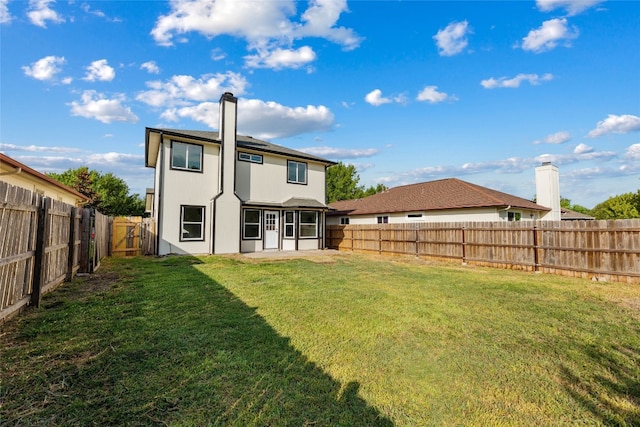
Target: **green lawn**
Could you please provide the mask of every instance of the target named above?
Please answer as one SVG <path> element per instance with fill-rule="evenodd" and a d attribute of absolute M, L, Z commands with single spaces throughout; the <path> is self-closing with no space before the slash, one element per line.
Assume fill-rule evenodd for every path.
<path fill-rule="evenodd" d="M 596 282 L 553 276 L 415 260 L 346 254 L 305 259 L 252 260 L 241 257 L 179 257 L 106 260 L 93 278 L 75 280 L 45 297 L 41 309 L 32 309 L 1 327 L 0 374 L 0 425 L 200 425 L 273 426 L 559 425 L 566 424 L 640 426 L 640 285 Z"/>

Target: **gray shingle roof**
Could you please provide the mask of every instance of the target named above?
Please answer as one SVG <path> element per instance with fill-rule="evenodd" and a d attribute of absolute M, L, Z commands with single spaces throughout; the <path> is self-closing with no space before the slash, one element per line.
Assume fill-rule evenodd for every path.
<path fill-rule="evenodd" d="M 335 215 L 353 214 L 351 215 L 403 212 L 416 212 L 436 210 L 487 207 L 508 207 L 521 208 L 540 211 L 549 211 L 550 209 L 537 204 L 529 200 L 453 178 L 439 180 L 396 187 L 361 199 L 334 202 L 329 205 L 336 211 L 329 213 Z"/>

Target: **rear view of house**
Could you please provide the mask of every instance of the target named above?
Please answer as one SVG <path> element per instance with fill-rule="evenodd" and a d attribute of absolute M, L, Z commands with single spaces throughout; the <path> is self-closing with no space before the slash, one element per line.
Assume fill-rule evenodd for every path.
<path fill-rule="evenodd" d="M 325 204 L 325 172 L 331 161 L 247 136 L 237 135 L 237 98 L 227 92 L 220 98 L 220 121 L 219 132 L 145 128 L 145 166 L 155 168 L 153 196 L 151 212 L 157 223 L 157 251 L 159 255 L 174 253 L 202 254 L 207 253 L 221 254 L 273 250 L 299 250 L 323 248 L 325 216 L 328 208 Z"/>

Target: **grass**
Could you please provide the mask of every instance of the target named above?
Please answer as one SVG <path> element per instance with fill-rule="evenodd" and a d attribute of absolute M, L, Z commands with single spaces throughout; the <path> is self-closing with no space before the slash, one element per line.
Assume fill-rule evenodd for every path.
<path fill-rule="evenodd" d="M 303 259 L 251 260 L 239 257 L 189 257 L 109 259 L 92 279 L 74 281 L 45 297 L 42 309 L 32 310 L 2 326 L 2 349 L 0 353 L 0 425 L 192 425 L 281 426 L 548 425 L 570 424 L 640 426 L 640 286 L 597 282 L 553 276 L 398 259 L 351 255 Z"/>

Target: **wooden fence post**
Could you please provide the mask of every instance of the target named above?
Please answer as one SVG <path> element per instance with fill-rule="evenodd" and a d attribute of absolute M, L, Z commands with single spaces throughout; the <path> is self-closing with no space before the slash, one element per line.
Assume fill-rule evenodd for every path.
<path fill-rule="evenodd" d="M 81 229 L 81 249 L 79 255 L 80 271 L 83 273 L 91 273 L 90 264 L 90 253 L 91 231 L 91 208 L 82 208 Z"/>
<path fill-rule="evenodd" d="M 46 236 L 48 231 L 46 225 L 48 214 L 50 207 L 51 199 L 45 197 L 41 198 L 41 202 L 37 217 L 38 225 L 37 223 L 36 245 L 34 257 L 34 274 L 31 297 L 30 304 L 36 307 L 40 306 L 42 295 L 40 294 L 46 279 L 45 262 L 45 252 L 47 241 Z"/>
<path fill-rule="evenodd" d="M 77 208 L 72 206 L 70 213 L 69 245 L 67 271 L 65 281 L 71 281 L 73 277 L 74 260 L 75 250 L 75 238 L 76 240 L 75 231 L 75 226 L 76 214 Z"/>
<path fill-rule="evenodd" d="M 467 264 L 466 259 L 466 249 L 465 230 L 466 226 L 462 226 L 461 229 L 461 237 L 462 243 L 461 241 L 462 249 L 462 264 L 465 265 Z"/>
<path fill-rule="evenodd" d="M 533 241 L 534 263 L 534 272 L 539 272 L 539 265 L 540 267 L 539 260 L 539 254 L 538 233 L 538 227 L 536 222 L 534 220 L 533 231 Z"/>

